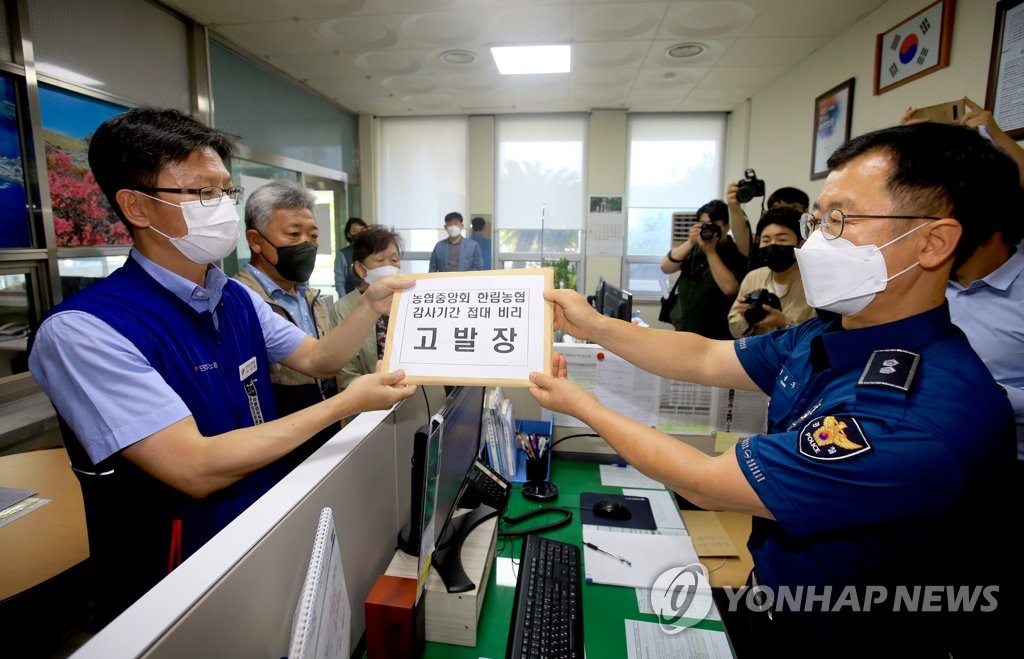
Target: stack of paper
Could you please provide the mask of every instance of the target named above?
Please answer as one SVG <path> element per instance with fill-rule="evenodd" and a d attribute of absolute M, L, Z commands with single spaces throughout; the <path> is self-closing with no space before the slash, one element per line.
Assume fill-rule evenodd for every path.
<path fill-rule="evenodd" d="M 482 425 L 483 442 L 486 447 L 491 466 L 503 477 L 510 481 L 516 470 L 516 455 L 517 445 L 514 414 L 511 401 L 505 398 L 500 387 L 496 387 L 485 392 Z"/>

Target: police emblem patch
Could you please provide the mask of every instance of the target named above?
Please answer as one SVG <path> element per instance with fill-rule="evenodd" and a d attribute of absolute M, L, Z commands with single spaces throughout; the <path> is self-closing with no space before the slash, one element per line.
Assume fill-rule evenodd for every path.
<path fill-rule="evenodd" d="M 873 352 L 858 382 L 858 386 L 868 385 L 889 387 L 908 392 L 917 370 L 921 358 L 919 354 L 901 349 L 884 349 Z"/>
<path fill-rule="evenodd" d="M 812 459 L 829 461 L 846 459 L 871 450 L 871 446 L 859 425 L 851 416 L 822 416 L 814 419 L 804 426 L 798 439 L 800 453 Z"/>

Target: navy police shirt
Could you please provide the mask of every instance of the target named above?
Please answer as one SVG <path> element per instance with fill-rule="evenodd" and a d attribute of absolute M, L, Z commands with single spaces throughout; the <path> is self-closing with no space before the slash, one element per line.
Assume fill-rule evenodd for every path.
<path fill-rule="evenodd" d="M 844 331 L 839 318 L 829 322 L 816 318 L 790 329 L 738 340 L 734 346 L 745 371 L 770 398 L 768 432 L 739 442 L 735 449 L 742 472 L 775 519 L 754 518 L 749 547 L 760 582 L 778 591 L 779 586 L 833 586 L 835 596 L 842 587 L 937 585 L 987 580 L 958 548 L 1001 500 L 996 489 L 1006 483 L 995 475 L 1014 459 L 1013 415 L 1007 398 L 950 318 L 946 304 L 924 313 L 880 326 Z"/>

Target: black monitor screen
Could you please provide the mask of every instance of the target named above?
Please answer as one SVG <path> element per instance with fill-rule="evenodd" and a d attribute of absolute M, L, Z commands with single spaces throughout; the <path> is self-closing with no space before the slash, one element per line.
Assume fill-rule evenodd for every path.
<path fill-rule="evenodd" d="M 459 387 L 450 394 L 441 409 L 431 422 L 431 432 L 428 437 L 424 481 L 423 513 L 420 520 L 421 537 L 425 537 L 426 525 L 431 523 L 433 532 L 432 543 L 436 548 L 458 502 L 464 481 L 480 451 L 483 397 L 484 387 Z"/>
<path fill-rule="evenodd" d="M 629 292 L 608 283 L 604 282 L 600 290 L 601 300 L 601 305 L 597 308 L 603 315 L 630 322 L 632 314 L 632 294 Z"/>
<path fill-rule="evenodd" d="M 399 532 L 398 546 L 407 553 L 424 559 L 432 552 L 434 565 L 451 593 L 472 589 L 473 585 L 462 569 L 460 555 L 461 543 L 472 526 L 486 518 L 487 511 L 478 509 L 475 515 L 463 515 L 453 521 L 453 514 L 459 504 L 466 478 L 479 454 L 481 446 L 481 423 L 483 408 L 484 387 L 456 387 L 449 394 L 439 411 L 415 433 L 413 449 L 410 513 L 410 521 Z"/>

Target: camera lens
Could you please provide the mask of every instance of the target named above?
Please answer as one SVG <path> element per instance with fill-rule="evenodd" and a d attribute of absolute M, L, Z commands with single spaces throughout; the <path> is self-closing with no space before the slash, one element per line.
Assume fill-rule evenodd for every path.
<path fill-rule="evenodd" d="M 749 202 L 754 196 L 753 192 L 748 184 L 742 183 L 738 186 L 735 196 L 738 202 L 743 203 Z"/>
<path fill-rule="evenodd" d="M 701 239 L 707 241 L 713 239 L 721 234 L 721 230 L 715 223 L 706 223 L 701 226 L 700 235 Z"/>

